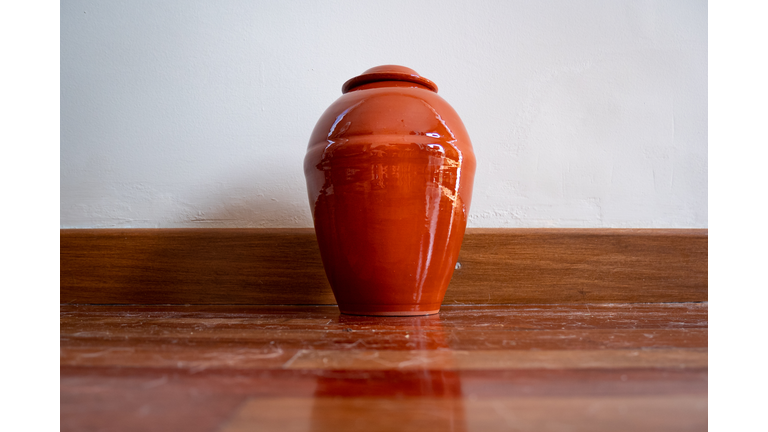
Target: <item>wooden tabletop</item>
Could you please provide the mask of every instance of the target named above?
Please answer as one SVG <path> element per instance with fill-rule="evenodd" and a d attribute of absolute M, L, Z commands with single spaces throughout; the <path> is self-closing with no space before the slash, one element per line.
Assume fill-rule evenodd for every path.
<path fill-rule="evenodd" d="M 396 431 L 496 431 L 707 430 L 707 303 L 700 303 L 444 306 L 439 316 L 388 318 L 344 316 L 333 306 L 61 306 L 61 430 L 66 431 Z"/>

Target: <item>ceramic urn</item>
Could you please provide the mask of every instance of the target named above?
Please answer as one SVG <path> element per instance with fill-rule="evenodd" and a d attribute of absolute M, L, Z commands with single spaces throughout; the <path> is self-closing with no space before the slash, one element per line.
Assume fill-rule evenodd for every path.
<path fill-rule="evenodd" d="M 456 264 L 469 213 L 476 162 L 469 137 L 461 120 L 452 107 L 437 94 L 437 85 L 407 67 L 387 65 L 372 68 L 342 85 L 342 95 L 322 114 L 312 133 L 304 163 L 309 200 L 324 268 L 341 312 L 346 314 L 397 316 L 434 314 L 438 313 Z"/>

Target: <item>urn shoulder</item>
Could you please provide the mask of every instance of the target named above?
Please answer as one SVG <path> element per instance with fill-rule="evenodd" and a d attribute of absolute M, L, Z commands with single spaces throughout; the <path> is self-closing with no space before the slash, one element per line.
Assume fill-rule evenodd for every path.
<path fill-rule="evenodd" d="M 472 153 L 472 145 L 464 125 L 456 111 L 437 92 L 437 85 L 407 67 L 387 65 L 371 68 L 362 74 L 347 81 L 342 87 L 343 95 L 327 108 L 318 121 L 309 140 L 309 151 L 324 149 L 330 144 L 346 143 L 361 139 L 385 141 L 390 144 L 399 142 L 408 143 L 443 143 L 461 152 Z"/>

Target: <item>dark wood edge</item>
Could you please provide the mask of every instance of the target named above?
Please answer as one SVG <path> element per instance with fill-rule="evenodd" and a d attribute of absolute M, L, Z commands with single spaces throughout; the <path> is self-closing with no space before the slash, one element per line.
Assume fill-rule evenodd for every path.
<path fill-rule="evenodd" d="M 313 229 L 65 229 L 60 231 L 61 271 L 61 302 L 65 304 L 335 304 L 334 298 L 324 274 Z M 456 269 L 443 304 L 522 304 L 648 302 L 690 302 L 707 301 L 708 229 L 573 229 L 569 228 L 495 229 L 468 229 Z"/>

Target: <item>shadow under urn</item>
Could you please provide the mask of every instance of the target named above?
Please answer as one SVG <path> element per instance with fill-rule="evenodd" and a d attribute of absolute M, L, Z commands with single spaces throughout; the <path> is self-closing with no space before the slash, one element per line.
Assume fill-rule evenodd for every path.
<path fill-rule="evenodd" d="M 423 315 L 438 313 L 456 264 L 467 222 L 476 164 L 471 142 L 463 124 L 455 110 L 437 94 L 437 86 L 410 68 L 388 65 L 371 68 L 342 86 L 343 95 L 328 108 L 317 122 L 310 139 L 304 165 L 310 205 L 324 268 L 341 312 L 345 314 L 394 316 Z"/>

